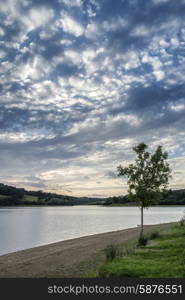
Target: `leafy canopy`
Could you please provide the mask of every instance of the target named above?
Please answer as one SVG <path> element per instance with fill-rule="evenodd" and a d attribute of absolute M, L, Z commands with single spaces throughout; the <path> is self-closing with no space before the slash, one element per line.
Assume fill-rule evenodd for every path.
<path fill-rule="evenodd" d="M 118 176 L 126 176 L 128 179 L 129 191 L 129 198 L 135 201 L 137 201 L 140 207 L 148 207 L 157 200 L 158 200 L 161 192 L 166 189 L 168 182 L 170 176 L 171 170 L 167 161 L 166 160 L 168 156 L 167 152 L 163 152 L 162 146 L 158 146 L 155 152 L 152 154 L 146 150 L 149 147 L 145 144 L 141 143 L 132 149 L 136 153 L 137 157 L 134 164 L 131 164 L 127 167 L 118 166 Z"/>

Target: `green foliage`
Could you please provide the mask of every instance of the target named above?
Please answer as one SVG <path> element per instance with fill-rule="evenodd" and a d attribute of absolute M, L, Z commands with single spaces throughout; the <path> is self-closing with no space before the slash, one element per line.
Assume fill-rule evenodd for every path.
<path fill-rule="evenodd" d="M 101 266 L 99 270 L 99 277 L 109 278 L 110 277 L 119 278 L 117 277 L 152 278 L 180 278 L 185 276 L 185 251 L 181 251 L 184 249 L 184 228 L 179 226 L 175 226 L 166 232 L 160 233 L 160 236 L 153 241 L 152 244 L 148 244 L 145 248 L 140 248 L 134 252 L 130 253 L 126 256 L 117 258 Z"/>
<path fill-rule="evenodd" d="M 183 227 L 185 227 L 185 215 L 184 215 L 179 222 L 179 225 Z"/>
<path fill-rule="evenodd" d="M 111 244 L 107 246 L 104 250 L 105 255 L 106 257 L 106 261 L 111 261 L 117 257 L 122 255 L 121 254 L 120 247 L 118 245 L 114 244 Z"/>
<path fill-rule="evenodd" d="M 30 195 L 24 195 L 23 199 L 22 200 L 22 201 L 30 203 L 28 202 L 37 202 L 38 201 L 38 197 Z"/>
<path fill-rule="evenodd" d="M 102 199 L 95 198 L 79 197 L 75 197 L 64 195 L 60 195 L 53 193 L 48 193 L 41 191 L 27 191 L 27 190 L 14 187 L 6 185 L 0 183 L 0 206 L 10 206 L 15 205 L 13 206 L 22 205 L 70 205 L 91 204 L 97 204 L 98 200 L 101 204 L 102 203 Z"/>
<path fill-rule="evenodd" d="M 130 204 L 130 201 L 127 195 L 125 196 L 119 196 L 115 197 L 117 196 L 110 197 L 105 200 L 104 201 L 103 205 L 107 206 L 112 205 L 117 205 L 126 204 Z"/>
<path fill-rule="evenodd" d="M 159 231 L 155 230 L 156 231 L 151 232 L 149 236 L 149 239 L 155 239 L 159 237 L 160 235 Z"/>
<path fill-rule="evenodd" d="M 18 189 L 14 187 L 8 186 L 1 183 L 0 184 L 0 195 L 1 193 L 0 202 L 0 206 L 4 206 L 9 205 L 7 206 L 16 205 L 20 202 L 18 201 L 23 198 L 24 194 L 24 189 Z"/>
<path fill-rule="evenodd" d="M 168 189 L 170 190 L 166 190 L 161 193 L 161 198 L 160 196 L 159 204 L 164 205 L 185 205 L 185 189 L 178 190 L 174 190 Z"/>
<path fill-rule="evenodd" d="M 168 189 L 170 190 L 165 190 L 160 193 L 160 198 L 157 204 L 162 205 L 185 205 L 185 189 L 175 190 L 174 190 Z M 118 196 L 110 197 L 105 200 L 104 201 L 103 205 L 107 206 L 109 205 L 113 206 L 112 205 L 135 205 L 137 204 L 137 201 L 131 201 L 127 195 L 123 196 Z M 151 203 L 151 205 L 156 204 L 155 202 L 153 203 Z"/>
<path fill-rule="evenodd" d="M 127 167 L 118 166 L 118 175 L 127 177 L 129 188 L 129 197 L 132 201 L 136 201 L 141 209 L 141 225 L 140 238 L 143 239 L 143 208 L 149 207 L 156 201 L 160 199 L 161 191 L 165 190 L 166 186 L 167 186 L 171 170 L 168 163 L 166 160 L 168 156 L 167 152 L 163 152 L 162 146 L 158 146 L 153 155 L 146 150 L 148 147 L 145 143 L 140 143 L 139 145 L 133 148 L 133 150 L 137 156 L 135 160 L 135 164 L 131 164 Z"/>
<path fill-rule="evenodd" d="M 158 146 L 153 155 L 146 150 L 148 146 L 144 142 L 133 148 L 133 149 L 137 156 L 135 164 L 131 164 L 127 167 L 118 166 L 118 176 L 126 176 L 128 181 L 129 189 L 129 198 L 134 201 L 137 201 L 140 207 L 147 207 L 159 199 L 161 191 L 165 189 L 167 185 L 171 170 L 168 163 L 166 162 L 167 156 L 168 158 L 167 152 L 163 152 L 162 146 Z"/>
<path fill-rule="evenodd" d="M 146 246 L 148 242 L 148 238 L 143 236 L 140 236 L 138 240 L 138 246 Z"/>

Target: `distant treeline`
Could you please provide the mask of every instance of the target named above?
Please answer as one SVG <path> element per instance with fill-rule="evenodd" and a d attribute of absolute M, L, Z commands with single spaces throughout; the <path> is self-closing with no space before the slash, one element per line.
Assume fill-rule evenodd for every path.
<path fill-rule="evenodd" d="M 175 190 L 173 190 L 169 189 L 162 193 L 161 192 L 160 200 L 156 203 L 159 205 L 185 205 L 185 189 Z M 127 195 L 125 196 L 111 197 L 105 200 L 104 205 L 108 206 L 111 205 L 135 205 L 136 203 L 130 201 Z"/>
<path fill-rule="evenodd" d="M 31 205 L 84 205 L 90 204 L 93 205 L 103 205 L 107 206 L 114 205 L 135 205 L 136 203 L 130 201 L 127 195 L 125 196 L 112 197 L 105 199 L 97 198 L 79 197 L 75 197 L 63 195 L 59 195 L 54 193 L 48 193 L 41 191 L 28 191 L 24 189 L 10 186 L 0 183 L 0 206 Z M 171 189 L 162 193 L 160 199 L 158 203 L 160 205 L 185 205 L 185 189 L 177 190 L 171 190 Z"/>
<path fill-rule="evenodd" d="M 41 191 L 28 191 L 24 189 L 10 186 L 0 183 L 0 206 L 4 206 L 25 205 L 74 205 L 91 204 L 95 204 L 99 201 L 100 204 L 101 199 L 90 198 L 84 197 L 75 197 L 63 195 L 59 195 L 54 193 L 48 193 Z"/>

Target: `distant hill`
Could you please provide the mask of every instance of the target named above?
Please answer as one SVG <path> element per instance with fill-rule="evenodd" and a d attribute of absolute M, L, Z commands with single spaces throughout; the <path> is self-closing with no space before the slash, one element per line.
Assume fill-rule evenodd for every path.
<path fill-rule="evenodd" d="M 60 195 L 53 193 L 48 193 L 41 191 L 28 191 L 24 189 L 14 187 L 0 183 L 0 206 L 31 205 L 61 205 L 65 206 L 74 205 L 103 205 L 107 206 L 128 205 L 136 205 L 136 203 L 130 201 L 127 195 L 123 196 L 104 198 L 106 199 L 99 198 L 77 197 L 68 196 L 64 195 Z M 163 193 L 162 192 L 160 200 L 157 205 L 185 205 L 185 189 L 175 190 L 170 189 Z"/>
<path fill-rule="evenodd" d="M 4 206 L 25 205 L 72 205 L 93 204 L 100 204 L 102 201 L 102 199 L 97 198 L 79 197 L 75 197 L 63 195 L 59 195 L 54 193 L 48 193 L 41 191 L 28 191 L 24 189 L 14 187 L 0 183 L 0 206 Z"/>
<path fill-rule="evenodd" d="M 185 189 L 176 190 L 172 190 L 170 189 L 162 193 L 159 201 L 157 204 L 160 205 L 185 205 Z M 104 204 L 105 206 L 116 205 L 136 205 L 136 203 L 130 201 L 128 197 L 128 195 L 125 196 L 111 197 L 105 200 Z"/>

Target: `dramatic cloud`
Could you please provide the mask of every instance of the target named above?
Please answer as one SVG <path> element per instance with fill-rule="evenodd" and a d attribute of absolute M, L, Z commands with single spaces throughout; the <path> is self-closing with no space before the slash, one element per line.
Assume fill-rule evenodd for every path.
<path fill-rule="evenodd" d="M 24 0 L 0 0 L 0 144 L 1 182 L 31 189 L 40 189 L 73 195 L 103 196 L 119 195 L 127 192 L 126 181 L 116 177 L 116 167 L 121 163 L 127 165 L 134 157 L 131 150 L 133 146 L 142 141 L 150 145 L 151 151 L 160 144 L 169 152 L 169 161 L 173 169 L 173 178 L 170 183 L 172 188 L 184 188 L 185 141 L 185 59 L 184 55 L 185 39 L 185 1 L 159 0 L 146 1 L 142 0 L 101 0 Z"/>

